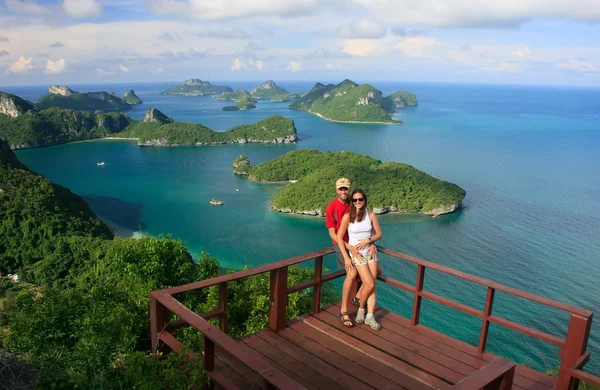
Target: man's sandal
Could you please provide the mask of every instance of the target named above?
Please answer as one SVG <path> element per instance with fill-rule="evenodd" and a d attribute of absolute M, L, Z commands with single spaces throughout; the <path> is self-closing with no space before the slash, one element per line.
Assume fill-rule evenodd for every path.
<path fill-rule="evenodd" d="M 360 302 L 360 299 L 357 297 L 355 297 L 351 300 L 352 304 L 353 304 L 357 306 L 359 306 Z"/>
<path fill-rule="evenodd" d="M 354 326 L 354 324 L 349 315 L 348 312 L 343 312 L 339 315 L 343 326 L 349 328 L 355 327 Z"/>

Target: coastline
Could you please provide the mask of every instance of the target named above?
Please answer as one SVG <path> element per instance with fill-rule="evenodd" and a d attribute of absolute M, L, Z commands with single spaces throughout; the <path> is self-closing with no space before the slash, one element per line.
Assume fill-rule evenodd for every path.
<path fill-rule="evenodd" d="M 430 216 L 433 218 L 443 215 L 459 212 L 465 208 L 460 204 L 458 205 L 454 205 L 448 209 L 444 209 L 442 213 L 427 213 L 422 211 L 416 212 L 404 211 L 394 207 L 374 208 L 370 210 L 372 212 L 377 215 L 391 214 L 418 215 Z M 269 201 L 269 208 L 270 210 L 285 214 L 298 215 L 305 215 L 319 217 L 325 217 L 325 213 L 321 209 L 294 211 L 288 208 L 281 209 L 274 206 Z M 442 209 L 444 206 L 440 206 Z M 439 209 L 433 209 L 438 211 Z"/>
<path fill-rule="evenodd" d="M 404 123 L 400 121 L 396 122 L 380 122 L 358 121 L 344 121 L 331 119 L 326 117 L 321 114 L 308 110 L 306 110 L 308 112 L 312 114 L 316 115 L 321 118 L 328 121 L 340 123 L 344 123 L 363 124 L 374 124 L 395 125 L 400 125 Z"/>

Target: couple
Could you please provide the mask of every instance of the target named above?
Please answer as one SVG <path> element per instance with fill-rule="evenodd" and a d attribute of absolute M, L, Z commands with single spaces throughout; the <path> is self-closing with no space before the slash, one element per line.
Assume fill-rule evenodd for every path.
<path fill-rule="evenodd" d="M 382 235 L 379 223 L 375 214 L 367 210 L 367 197 L 363 190 L 357 188 L 350 194 L 350 181 L 345 178 L 341 178 L 336 181 L 337 197 L 326 207 L 326 226 L 337 254 L 338 268 L 346 270 L 346 278 L 343 284 L 340 319 L 345 327 L 353 327 L 354 323 L 348 313 L 348 303 L 350 296 L 353 296 L 352 302 L 359 306 L 355 321 L 356 323 L 369 325 L 373 330 L 380 330 L 381 326 L 377 322 L 373 316 L 376 300 L 376 293 L 375 280 L 382 273 L 378 262 L 377 251 L 374 242 L 380 239 Z M 363 284 L 357 293 L 357 274 Z"/>

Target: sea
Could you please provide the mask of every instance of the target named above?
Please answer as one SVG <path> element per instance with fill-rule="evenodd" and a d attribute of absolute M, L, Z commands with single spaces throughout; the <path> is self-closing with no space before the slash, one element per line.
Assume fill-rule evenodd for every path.
<path fill-rule="evenodd" d="M 19 159 L 31 169 L 81 195 L 98 215 L 121 236 L 166 235 L 182 240 L 196 259 L 206 250 L 226 268 L 255 267 L 330 246 L 324 218 L 282 214 L 268 210 L 269 201 L 285 184 L 256 184 L 232 173 L 232 161 L 242 153 L 256 165 L 300 148 L 356 152 L 384 161 L 402 162 L 466 189 L 463 211 L 434 218 L 415 214 L 389 214 L 380 216 L 383 234 L 380 245 L 519 289 L 600 313 L 600 89 L 588 87 L 387 82 L 372 82 L 384 95 L 397 91 L 410 91 L 418 96 L 419 106 L 398 109 L 393 118 L 404 121 L 403 125 L 333 123 L 306 112 L 288 109 L 288 103 L 259 102 L 254 110 L 232 112 L 221 109 L 230 104 L 210 97 L 167 96 L 159 93 L 170 86 L 162 83 L 87 85 L 69 85 L 79 91 L 109 91 L 119 95 L 132 88 L 144 102 L 128 112 L 133 119 L 141 119 L 148 108 L 156 108 L 178 121 L 200 123 L 217 131 L 256 122 L 275 113 L 294 120 L 300 139 L 297 144 L 257 144 L 184 147 L 138 147 L 133 140 L 96 140 L 16 152 Z M 559 365 L 558 347 L 492 323 L 486 350 L 545 371 Z M 493 314 L 565 338 L 569 314 L 501 292 L 496 293 Z M 424 299 L 420 323 L 477 346 L 482 320 Z M 486 288 L 428 269 L 425 279 L 425 289 L 479 309 L 484 308 Z M 378 283 L 378 305 L 410 318 L 414 297 L 396 288 Z M 380 260 L 385 275 L 414 285 L 416 266 L 397 259 L 382 255 Z M 589 346 L 593 355 L 585 370 L 600 376 L 600 320 L 593 323 Z M 48 86 L 0 87 L 0 89 L 33 101 L 45 94 Z M 314 82 L 275 81 L 291 92 L 310 91 Z M 246 82 L 216 81 L 212 84 L 250 89 L 262 81 Z M 335 259 L 331 255 L 325 258 L 326 268 L 335 269 Z M 212 197 L 226 202 L 222 207 L 208 204 Z"/>

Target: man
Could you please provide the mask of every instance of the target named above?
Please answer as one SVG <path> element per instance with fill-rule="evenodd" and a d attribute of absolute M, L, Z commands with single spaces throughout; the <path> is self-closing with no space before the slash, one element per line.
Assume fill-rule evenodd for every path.
<path fill-rule="evenodd" d="M 344 326 L 351 327 L 354 325 L 348 314 L 348 304 L 350 296 L 356 297 L 357 289 L 357 269 L 352 265 L 346 267 L 344 257 L 339 248 L 337 242 L 337 234 L 343 215 L 349 210 L 350 204 L 350 181 L 346 178 L 341 178 L 336 181 L 336 186 L 337 198 L 332 201 L 326 208 L 326 225 L 337 256 L 337 263 L 338 269 L 346 269 L 347 276 L 343 284 L 342 293 L 341 313 L 340 317 Z M 346 232 L 344 239 L 346 249 L 358 258 L 358 251 L 353 247 L 348 244 L 348 233 Z M 376 257 L 376 250 L 373 243 L 370 247 Z"/>

